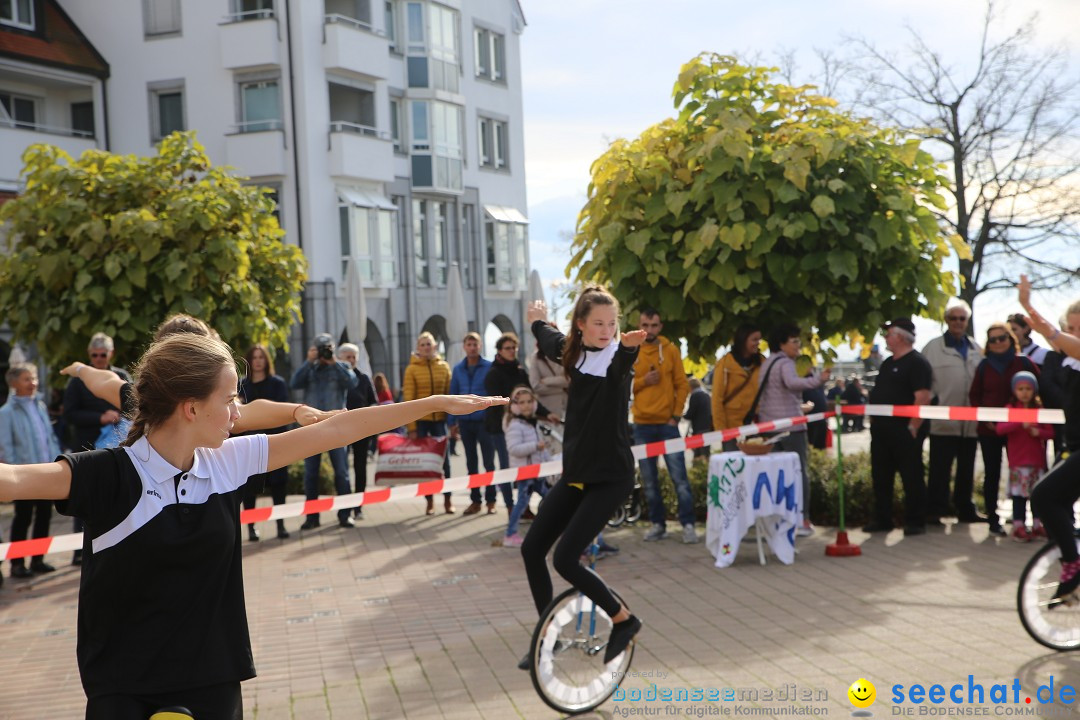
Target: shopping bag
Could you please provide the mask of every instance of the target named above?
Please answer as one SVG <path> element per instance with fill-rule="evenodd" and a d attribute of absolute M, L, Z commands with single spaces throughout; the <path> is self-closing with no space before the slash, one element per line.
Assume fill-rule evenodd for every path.
<path fill-rule="evenodd" d="M 447 438 L 427 437 L 414 439 L 394 434 L 385 434 L 378 437 L 378 455 L 375 478 L 376 485 L 390 486 L 423 482 L 442 479 L 444 458 L 447 446 Z"/>

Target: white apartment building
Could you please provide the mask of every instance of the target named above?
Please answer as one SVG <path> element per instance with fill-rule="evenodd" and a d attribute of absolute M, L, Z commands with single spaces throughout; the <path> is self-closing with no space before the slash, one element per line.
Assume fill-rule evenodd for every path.
<path fill-rule="evenodd" d="M 352 256 L 362 268 L 369 321 L 366 344 L 374 370 L 384 372 L 396 388 L 419 331 L 427 329 L 447 343 L 460 341 L 446 336 L 447 279 L 455 263 L 459 267 L 465 292 L 469 327 L 483 333 L 490 322 L 502 330 L 522 331 L 529 267 L 519 42 L 526 22 L 516 0 L 0 0 L 0 191 L 17 191 L 18 155 L 31 142 L 54 142 L 76 155 L 85 147 L 102 147 L 118 153 L 150 154 L 159 138 L 175 130 L 194 130 L 215 164 L 229 165 L 256 184 L 274 189 L 287 242 L 300 245 L 310 264 L 303 325 L 293 331 L 291 359 L 298 363 L 315 333 L 341 334 L 344 328 L 342 300 L 344 261 Z M 45 45 L 57 34 L 81 40 L 84 66 L 96 52 L 100 67 L 58 68 L 53 61 L 13 56 L 10 48 L 34 42 Z"/>

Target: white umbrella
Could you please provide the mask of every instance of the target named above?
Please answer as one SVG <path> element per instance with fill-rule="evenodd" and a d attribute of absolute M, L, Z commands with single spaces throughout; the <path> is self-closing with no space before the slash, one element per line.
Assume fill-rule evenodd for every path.
<path fill-rule="evenodd" d="M 357 367 L 362 372 L 370 378 L 372 374 L 371 364 L 364 342 L 366 337 L 367 317 L 366 305 L 363 282 L 359 267 L 355 259 L 350 258 L 347 265 L 345 285 L 345 304 L 346 326 L 349 341 L 357 345 L 359 349 Z"/>
<path fill-rule="evenodd" d="M 460 269 L 457 263 L 453 263 L 450 269 L 448 280 L 448 301 L 446 306 L 447 362 L 453 367 L 465 358 L 462 340 L 468 331 L 465 299 L 461 279 Z"/>

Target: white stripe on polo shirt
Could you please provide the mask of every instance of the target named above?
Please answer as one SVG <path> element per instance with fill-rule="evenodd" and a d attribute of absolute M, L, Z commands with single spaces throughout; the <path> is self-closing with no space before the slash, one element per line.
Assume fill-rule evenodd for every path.
<path fill-rule="evenodd" d="M 578 370 L 583 374 L 601 377 L 606 377 L 609 368 L 619 347 L 620 343 L 619 339 L 614 339 L 608 346 L 600 350 L 586 350 L 583 354 L 583 359 L 578 366 Z"/>
<path fill-rule="evenodd" d="M 228 438 L 218 449 L 197 448 L 192 469 L 184 472 L 173 466 L 156 452 L 144 435 L 133 445 L 124 449 L 141 479 L 142 491 L 139 502 L 120 523 L 92 540 L 94 554 L 120 543 L 151 521 L 167 507 L 176 504 L 204 504 L 211 496 L 229 493 L 242 486 L 250 476 L 266 472 L 268 457 L 268 446 L 266 434 Z M 170 481 L 180 475 L 179 485 Z"/>

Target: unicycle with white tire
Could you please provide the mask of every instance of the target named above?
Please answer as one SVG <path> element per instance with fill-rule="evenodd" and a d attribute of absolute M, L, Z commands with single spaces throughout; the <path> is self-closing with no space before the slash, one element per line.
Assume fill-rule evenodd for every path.
<path fill-rule="evenodd" d="M 1034 640 L 1051 649 L 1064 651 L 1080 649 L 1080 597 L 1076 593 L 1064 598 L 1053 598 L 1058 586 L 1061 569 L 1061 552 L 1056 543 L 1048 543 L 1036 552 L 1022 571 L 1017 592 L 1017 608 L 1023 627 Z"/>
<path fill-rule="evenodd" d="M 618 688 L 630 667 L 635 645 L 634 641 L 609 663 L 604 663 L 603 658 L 613 624 L 609 615 L 578 590 L 570 588 L 554 598 L 542 614 L 534 631 L 529 651 L 531 677 L 536 691 L 546 704 L 557 711 L 572 715 L 590 711 L 605 702 Z M 589 548 L 590 566 L 594 566 L 598 547 L 595 541 Z M 612 591 L 617 600 L 625 607 L 622 597 Z"/>

